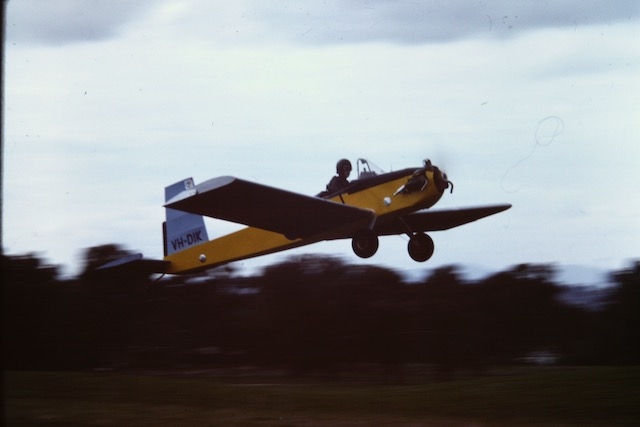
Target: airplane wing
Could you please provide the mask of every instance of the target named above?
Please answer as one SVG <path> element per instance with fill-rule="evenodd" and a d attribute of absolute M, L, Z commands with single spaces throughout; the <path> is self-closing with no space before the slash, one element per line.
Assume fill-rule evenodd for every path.
<path fill-rule="evenodd" d="M 409 214 L 401 218 L 397 218 L 387 221 L 381 221 L 374 229 L 375 233 L 381 235 L 388 235 L 401 234 L 407 232 L 407 227 L 415 232 L 441 231 L 456 227 L 501 212 L 510 208 L 511 204 L 499 204 L 486 206 L 451 209 L 427 210 Z"/>
<path fill-rule="evenodd" d="M 333 238 L 344 237 L 373 223 L 376 214 L 372 211 L 350 206 L 315 197 L 307 196 L 227 176 L 212 179 L 202 183 L 168 201 L 165 207 L 191 213 L 234 222 L 282 234 L 293 240 L 297 238 Z"/>

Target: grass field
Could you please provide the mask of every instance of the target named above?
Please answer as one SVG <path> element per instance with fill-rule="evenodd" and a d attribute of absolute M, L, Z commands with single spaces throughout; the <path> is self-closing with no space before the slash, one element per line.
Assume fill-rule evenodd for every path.
<path fill-rule="evenodd" d="M 592 368 L 535 368 L 437 383 L 428 381 L 403 381 L 380 384 L 375 381 L 320 380 L 316 378 L 292 379 L 281 377 L 238 378 L 215 376 L 177 376 L 110 373 L 48 372 L 4 372 L 5 425 L 10 426 L 287 426 L 531 426 L 543 425 L 564 426 L 640 426 L 640 367 L 622 368 Z"/>

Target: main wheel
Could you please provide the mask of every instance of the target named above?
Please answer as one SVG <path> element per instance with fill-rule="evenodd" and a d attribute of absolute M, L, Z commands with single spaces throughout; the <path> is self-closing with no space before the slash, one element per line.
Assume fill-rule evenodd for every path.
<path fill-rule="evenodd" d="M 352 240 L 352 247 L 355 254 L 362 258 L 368 258 L 374 255 L 377 251 L 379 244 L 379 240 L 377 235 L 372 232 L 368 230 L 362 230 L 355 235 Z"/>
<path fill-rule="evenodd" d="M 422 233 L 415 233 L 410 239 L 408 245 L 408 250 L 410 257 L 414 260 L 418 262 L 424 262 L 428 260 L 433 254 L 435 246 L 433 241 L 429 235 Z"/>

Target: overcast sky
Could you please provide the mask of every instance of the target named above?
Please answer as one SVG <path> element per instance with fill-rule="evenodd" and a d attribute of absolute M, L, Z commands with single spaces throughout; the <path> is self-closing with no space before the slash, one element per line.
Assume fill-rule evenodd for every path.
<path fill-rule="evenodd" d="M 435 207 L 457 207 L 505 202 L 514 204 L 511 210 L 454 230 L 432 233 L 437 250 L 425 267 L 458 264 L 498 269 L 520 263 L 578 264 L 616 270 L 640 255 L 640 1 L 372 1 L 264 2 L 192 0 L 121 1 L 111 0 L 12 0 L 7 5 L 4 83 L 4 251 L 12 255 L 35 251 L 52 263 L 65 265 L 67 272 L 77 272 L 83 248 L 117 242 L 150 258 L 162 258 L 163 187 L 190 176 L 199 182 L 218 176 L 230 175 L 311 195 L 321 191 L 333 174 L 337 159 L 365 157 L 387 171 L 418 165 L 427 157 L 447 171 L 456 188 Z M 352 255 L 350 241 L 322 243 L 290 252 L 235 264 L 239 268 L 255 268 L 297 253 L 333 253 L 355 261 L 401 269 L 417 267 L 406 253 L 406 237 L 382 237 L 378 254 L 365 262 Z M 239 227 L 217 221 L 207 221 L 210 238 Z"/>

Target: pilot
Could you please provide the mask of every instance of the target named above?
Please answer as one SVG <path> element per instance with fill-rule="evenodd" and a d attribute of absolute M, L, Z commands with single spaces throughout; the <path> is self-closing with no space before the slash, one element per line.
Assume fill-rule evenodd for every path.
<path fill-rule="evenodd" d="M 337 176 L 333 177 L 327 186 L 327 190 L 330 194 L 341 190 L 348 186 L 349 182 L 347 178 L 348 178 L 351 172 L 352 168 L 351 162 L 346 159 L 342 159 L 337 163 L 336 168 Z"/>

